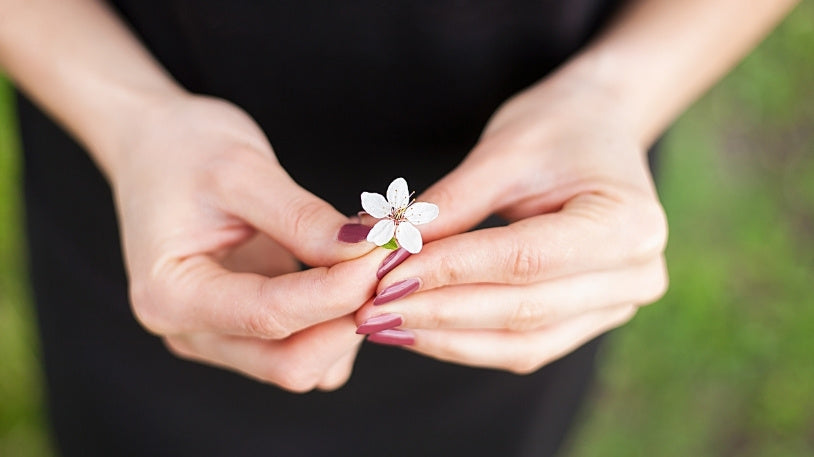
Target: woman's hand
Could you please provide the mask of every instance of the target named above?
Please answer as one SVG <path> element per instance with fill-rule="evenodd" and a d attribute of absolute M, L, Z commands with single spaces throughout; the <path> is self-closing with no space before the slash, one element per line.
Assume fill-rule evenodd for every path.
<path fill-rule="evenodd" d="M 528 373 L 566 354 L 596 336 L 631 319 L 639 305 L 655 301 L 665 292 L 667 281 L 663 252 L 667 236 L 666 220 L 655 191 L 647 165 L 645 150 L 623 117 L 615 115 L 611 100 L 586 93 L 586 88 L 559 82 L 535 87 L 509 101 L 492 119 L 477 146 L 460 166 L 418 198 L 440 205 L 440 217 L 421 229 L 428 242 L 420 255 L 412 256 L 384 276 L 378 288 L 378 297 L 357 312 L 357 322 L 363 332 L 388 326 L 371 323 L 399 324 L 405 331 L 387 330 L 372 337 L 374 341 L 410 345 L 410 349 L 439 359 L 469 365 Z M 459 234 L 492 213 L 498 213 L 513 223 L 507 226 Z"/>
<path fill-rule="evenodd" d="M 123 138 L 109 172 L 120 216 L 134 314 L 148 330 L 162 337 L 173 352 L 182 356 L 231 369 L 294 391 L 338 387 L 348 378 L 361 337 L 354 334 L 353 312 L 373 295 L 376 285 L 375 270 L 386 253 L 380 251 L 364 256 L 373 246 L 367 243 L 351 244 L 337 241 L 337 234 L 348 219 L 323 201 L 298 186 L 279 165 L 262 132 L 248 116 L 235 106 L 220 100 L 185 95 L 165 102 Z M 298 260 L 320 267 L 298 272 Z"/>

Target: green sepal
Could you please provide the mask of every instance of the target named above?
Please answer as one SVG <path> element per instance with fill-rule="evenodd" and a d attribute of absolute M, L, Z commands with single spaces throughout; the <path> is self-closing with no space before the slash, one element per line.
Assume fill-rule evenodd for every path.
<path fill-rule="evenodd" d="M 383 247 L 383 248 L 391 250 L 395 250 L 399 248 L 399 246 L 395 238 L 392 238 L 389 242 L 381 246 Z"/>

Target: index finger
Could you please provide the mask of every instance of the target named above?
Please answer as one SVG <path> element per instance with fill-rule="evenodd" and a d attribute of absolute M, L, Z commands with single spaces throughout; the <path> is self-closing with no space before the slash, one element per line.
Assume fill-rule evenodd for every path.
<path fill-rule="evenodd" d="M 381 297 L 389 286 L 410 279 L 419 279 L 421 291 L 449 285 L 474 283 L 525 284 L 582 272 L 594 271 L 637 263 L 661 252 L 666 241 L 666 227 L 660 207 L 638 205 L 610 200 L 594 194 L 587 194 L 571 200 L 560 212 L 536 216 L 516 222 L 508 226 L 468 232 L 428 243 L 420 255 L 410 257 L 383 278 L 378 288 Z"/>
<path fill-rule="evenodd" d="M 376 270 L 388 251 L 376 249 L 365 256 L 329 267 L 320 267 L 270 278 L 256 273 L 236 273 L 226 269 L 209 256 L 200 255 L 177 261 L 162 274 L 157 274 L 158 284 L 149 290 L 135 291 L 133 301 L 136 314 L 145 327 L 157 333 L 166 335 L 194 332 L 205 332 L 272 339 L 281 339 L 310 326 L 352 313 L 373 295 L 377 283 Z"/>

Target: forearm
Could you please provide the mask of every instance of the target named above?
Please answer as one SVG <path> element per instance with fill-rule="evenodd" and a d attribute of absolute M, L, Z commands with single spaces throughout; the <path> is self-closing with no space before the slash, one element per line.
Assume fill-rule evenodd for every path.
<path fill-rule="evenodd" d="M 87 147 L 100 167 L 109 175 L 113 169 L 118 142 L 126 141 L 122 133 L 163 99 L 180 95 L 183 91 L 150 55 L 127 28 L 103 2 L 98 0 L 0 0 L 0 65 L 24 92 L 30 96 Z"/>
<path fill-rule="evenodd" d="M 625 7 L 613 23 L 580 53 L 565 65 L 548 81 L 544 81 L 540 86 L 553 85 L 572 87 L 579 91 L 601 93 L 603 100 L 596 102 L 610 109 L 620 125 L 629 130 L 644 147 L 649 146 L 683 110 L 729 70 L 797 4 L 798 0 L 757 0 L 746 2 L 739 0 L 633 0 Z"/>

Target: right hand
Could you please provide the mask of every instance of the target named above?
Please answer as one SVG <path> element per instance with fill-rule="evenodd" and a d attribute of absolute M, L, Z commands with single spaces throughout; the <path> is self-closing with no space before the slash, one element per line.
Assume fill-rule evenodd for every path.
<path fill-rule="evenodd" d="M 337 241 L 337 232 L 349 220 L 328 204 L 297 185 L 282 169 L 260 128 L 242 110 L 222 100 L 186 95 L 164 102 L 122 138 L 109 174 L 119 214 L 134 315 L 147 330 L 162 337 L 171 351 L 180 356 L 233 370 L 293 391 L 338 388 L 348 379 L 362 337 L 356 334 L 352 313 L 373 295 L 377 284 L 376 270 L 387 253 L 368 243 L 348 244 Z M 299 272 L 297 260 L 318 267 Z"/>

